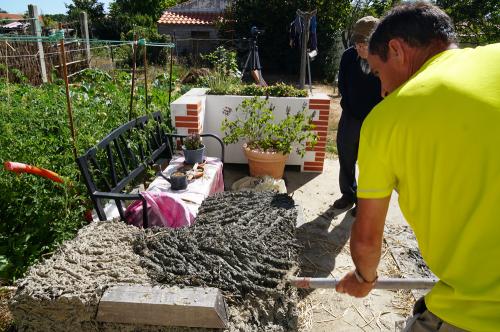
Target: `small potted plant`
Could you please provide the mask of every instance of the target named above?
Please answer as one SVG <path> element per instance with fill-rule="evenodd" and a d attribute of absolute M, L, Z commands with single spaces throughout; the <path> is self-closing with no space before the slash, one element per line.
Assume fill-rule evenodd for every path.
<path fill-rule="evenodd" d="M 185 159 L 185 163 L 189 164 L 202 163 L 204 159 L 205 147 L 202 142 L 200 135 L 196 133 L 188 134 L 188 137 L 184 140 L 184 144 L 182 148 Z"/>
<path fill-rule="evenodd" d="M 250 176 L 261 176 L 268 175 L 278 179 L 282 178 L 286 161 L 293 148 L 299 155 L 303 157 L 308 145 L 314 147 L 317 141 L 317 135 L 313 132 L 314 126 L 311 122 L 315 114 L 307 115 L 305 106 L 294 115 L 288 107 L 285 118 L 279 122 L 275 121 L 273 112 L 275 107 L 269 103 L 268 98 L 258 97 L 252 97 L 244 100 L 236 109 L 233 115 L 232 109 L 227 107 L 223 110 L 225 117 L 222 123 L 221 130 L 225 136 L 223 140 L 225 144 L 237 143 L 243 139 L 243 150 L 249 162 Z"/>

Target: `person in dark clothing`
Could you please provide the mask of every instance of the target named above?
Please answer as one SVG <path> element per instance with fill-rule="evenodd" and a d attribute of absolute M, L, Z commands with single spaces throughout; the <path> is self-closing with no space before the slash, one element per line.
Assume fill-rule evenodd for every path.
<path fill-rule="evenodd" d="M 338 87 L 341 98 L 342 113 L 339 123 L 337 135 L 337 147 L 340 166 L 339 183 L 342 197 L 334 202 L 333 207 L 337 209 L 347 209 L 356 203 L 356 189 L 355 166 L 357 160 L 360 132 L 363 121 L 375 105 L 382 100 L 380 93 L 381 89 L 380 80 L 370 72 L 370 68 L 366 59 L 368 55 L 367 43 L 371 33 L 378 23 L 378 19 L 368 15 L 358 20 L 354 26 L 352 40 L 355 44 L 343 53 L 339 68 Z M 355 207 L 351 212 L 354 217 L 356 213 Z"/>

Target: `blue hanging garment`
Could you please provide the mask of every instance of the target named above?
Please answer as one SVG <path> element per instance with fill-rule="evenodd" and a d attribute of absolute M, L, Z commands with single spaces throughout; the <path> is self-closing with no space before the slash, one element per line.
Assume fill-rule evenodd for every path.
<path fill-rule="evenodd" d="M 301 43 L 302 30 L 303 24 L 301 19 L 300 16 L 296 15 L 295 20 L 290 23 L 289 28 L 289 43 L 290 47 L 294 48 L 295 47 L 299 47 Z"/>
<path fill-rule="evenodd" d="M 309 35 L 309 44 L 308 44 L 310 51 L 317 50 L 317 22 L 316 15 L 315 15 L 311 18 L 309 30 L 310 28 Z"/>

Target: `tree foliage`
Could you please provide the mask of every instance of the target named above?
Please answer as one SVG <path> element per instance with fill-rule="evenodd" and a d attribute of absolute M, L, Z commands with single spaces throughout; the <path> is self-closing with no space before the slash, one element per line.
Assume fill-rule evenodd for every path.
<path fill-rule="evenodd" d="M 351 6 L 346 18 L 345 19 L 345 25 L 344 30 L 342 34 L 342 43 L 346 49 L 350 44 L 350 40 L 352 36 L 352 30 L 353 26 L 357 20 L 365 16 L 372 16 L 380 18 L 385 12 L 395 5 L 401 2 L 400 0 L 356 0 L 351 3 Z"/>
<path fill-rule="evenodd" d="M 223 36 L 231 38 L 249 36 L 251 27 L 255 25 L 259 28 L 264 29 L 265 33 L 259 37 L 259 53 L 264 70 L 269 70 L 294 74 L 298 74 L 300 59 L 300 49 L 290 49 L 289 43 L 288 30 L 290 23 L 295 19 L 297 8 L 307 12 L 316 8 L 318 25 L 317 29 L 318 47 L 319 54 L 317 60 L 311 63 L 313 73 L 317 77 L 322 77 L 331 80 L 335 78 L 342 49 L 340 41 L 344 48 L 348 48 L 352 26 L 359 18 L 366 15 L 381 16 L 386 10 L 399 1 L 395 0 L 358 0 L 354 1 L 348 0 L 331 1 L 327 0 L 293 0 L 289 1 L 269 0 L 235 0 L 227 15 L 227 19 L 223 25 Z M 241 52 L 243 57 L 245 52 Z"/>
<path fill-rule="evenodd" d="M 335 43 L 335 39 L 339 37 L 345 25 L 345 19 L 350 9 L 350 0 L 337 1 L 321 0 L 293 0 L 289 1 L 273 0 L 235 0 L 226 14 L 226 19 L 221 28 L 223 37 L 235 38 L 250 37 L 250 28 L 255 25 L 260 29 L 264 29 L 265 33 L 260 36 L 258 42 L 260 58 L 264 71 L 277 71 L 283 73 L 293 74 L 298 73 L 300 54 L 299 48 L 290 49 L 288 32 L 289 26 L 294 19 L 298 9 L 305 11 L 317 9 L 318 28 L 317 29 L 319 56 L 317 60 L 312 63 L 313 70 L 319 71 L 328 59 L 330 51 Z M 245 59 L 245 53 L 249 51 L 242 44 L 241 56 Z"/>
<path fill-rule="evenodd" d="M 70 21 L 78 21 L 80 12 L 84 11 L 88 14 L 88 19 L 93 22 L 98 22 L 103 19 L 104 19 L 105 15 L 104 10 L 104 4 L 96 0 L 71 0 L 74 3 L 66 4 L 67 12 L 68 17 Z"/>
<path fill-rule="evenodd" d="M 436 0 L 436 4 L 442 8 L 453 20 L 460 42 L 468 44 L 477 45 L 500 42 L 500 2 L 497 0 L 463 0 L 459 1 L 451 0 Z"/>
<path fill-rule="evenodd" d="M 68 21 L 68 16 L 65 14 L 43 14 L 42 19 L 44 28 L 45 27 L 57 28 L 57 24 L 60 22 L 64 23 Z"/>

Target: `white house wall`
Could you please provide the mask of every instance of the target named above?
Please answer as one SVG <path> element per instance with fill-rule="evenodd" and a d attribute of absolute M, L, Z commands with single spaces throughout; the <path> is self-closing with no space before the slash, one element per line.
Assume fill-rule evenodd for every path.
<path fill-rule="evenodd" d="M 179 55 L 183 55 L 183 53 L 193 53 L 193 49 L 194 43 L 198 42 L 198 53 L 207 53 L 214 49 L 216 44 L 213 40 L 218 38 L 218 30 L 214 26 L 204 25 L 169 25 L 160 23 L 158 26 L 158 30 L 159 34 L 170 35 L 170 34 L 175 35 L 176 40 L 176 51 Z M 198 40 L 194 41 L 191 33 L 194 31 L 204 31 L 209 32 L 209 36 L 206 41 L 204 40 Z"/>

